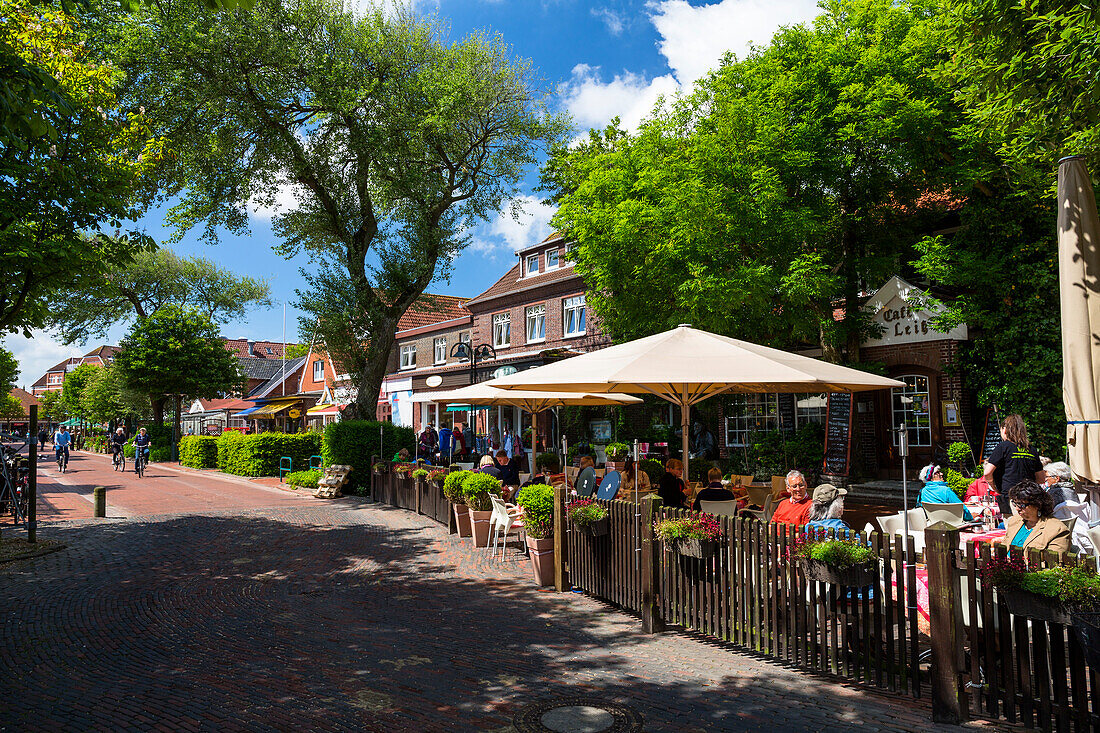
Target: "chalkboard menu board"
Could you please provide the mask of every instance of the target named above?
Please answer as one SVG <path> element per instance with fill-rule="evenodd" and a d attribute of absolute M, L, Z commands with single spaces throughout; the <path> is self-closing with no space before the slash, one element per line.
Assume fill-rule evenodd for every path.
<path fill-rule="evenodd" d="M 785 433 L 793 433 L 795 430 L 795 395 L 790 393 L 782 394 L 778 394 L 778 407 L 780 430 Z"/>
<path fill-rule="evenodd" d="M 983 437 L 981 453 L 981 461 L 985 461 L 1001 441 L 999 421 L 997 414 L 992 408 L 986 409 L 985 426 L 983 432 Z"/>
<path fill-rule="evenodd" d="M 824 457 L 824 473 L 836 475 L 848 475 L 849 469 L 853 399 L 851 393 L 829 393 L 827 403 L 825 448 Z"/>

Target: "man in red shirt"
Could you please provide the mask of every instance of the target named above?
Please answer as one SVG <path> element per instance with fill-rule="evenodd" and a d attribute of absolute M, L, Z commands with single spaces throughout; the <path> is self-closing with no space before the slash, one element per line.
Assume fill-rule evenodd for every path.
<path fill-rule="evenodd" d="M 807 493 L 807 487 L 805 477 L 799 471 L 793 470 L 786 476 L 786 486 L 790 496 L 780 501 L 773 514 L 771 522 L 777 524 L 790 524 L 799 527 L 807 523 L 812 502 Z"/>

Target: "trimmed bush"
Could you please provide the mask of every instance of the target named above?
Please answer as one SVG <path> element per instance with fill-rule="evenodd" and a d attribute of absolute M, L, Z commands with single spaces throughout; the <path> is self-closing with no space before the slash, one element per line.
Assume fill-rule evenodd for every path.
<path fill-rule="evenodd" d="M 516 504 L 524 509 L 524 526 L 527 533 L 530 537 L 537 539 L 553 537 L 554 490 L 550 486 L 539 484 L 534 484 L 520 490 L 516 499 Z"/>
<path fill-rule="evenodd" d="M 211 436 L 193 435 L 181 438 L 179 448 L 179 458 L 182 465 L 198 469 L 208 469 L 217 468 L 218 446 L 217 447 L 218 438 Z"/>
<path fill-rule="evenodd" d="M 462 481 L 462 490 L 465 500 L 465 504 L 474 511 L 487 511 L 493 508 L 489 497 L 489 493 L 499 493 L 502 486 L 501 481 L 488 474 L 478 473 L 471 473 Z"/>
<path fill-rule="evenodd" d="M 463 492 L 463 483 L 467 477 L 475 472 L 463 470 L 459 470 L 450 472 L 444 479 L 443 486 L 443 492 L 448 501 L 454 504 L 460 504 L 464 503 L 465 499 Z"/>
<path fill-rule="evenodd" d="M 385 460 L 403 447 L 411 449 L 415 443 L 415 435 L 412 428 L 397 426 L 389 422 L 350 420 L 330 424 L 325 427 L 320 453 L 325 466 L 336 465 L 349 465 L 353 469 L 349 477 L 349 487 L 364 488 L 369 486 L 372 468 L 370 461 L 372 455 L 378 455 Z"/>
<path fill-rule="evenodd" d="M 217 468 L 226 473 L 247 476 L 278 476 L 281 456 L 289 456 L 292 460 L 292 469 L 308 468 L 310 457 L 319 453 L 321 440 L 318 433 L 287 434 L 270 432 L 253 435 L 244 435 L 233 431 L 224 433 L 217 439 Z"/>
<path fill-rule="evenodd" d="M 314 470 L 298 471 L 287 474 L 285 478 L 285 483 L 296 486 L 305 488 L 316 489 L 322 476 L 322 472 L 315 469 Z"/>

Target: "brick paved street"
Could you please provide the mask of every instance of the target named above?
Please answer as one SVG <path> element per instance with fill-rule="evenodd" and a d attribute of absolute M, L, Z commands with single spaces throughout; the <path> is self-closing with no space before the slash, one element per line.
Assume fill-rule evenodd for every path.
<path fill-rule="evenodd" d="M 503 565 L 485 558 L 426 518 L 350 497 L 326 504 L 304 496 L 205 477 L 272 500 L 266 508 L 205 510 L 101 520 L 71 520 L 41 524 L 40 535 L 69 544 L 63 552 L 0 566 L 0 670 L 1 730 L 507 730 L 514 712 L 531 703 L 560 695 L 596 695 L 640 711 L 650 731 L 757 730 L 934 730 L 926 703 L 860 691 L 675 632 L 643 637 L 637 620 L 582 595 L 543 592 L 530 585 L 527 561 L 515 552 Z M 191 477 L 179 474 L 118 491 L 128 512 L 151 506 L 158 491 L 165 507 L 215 489 L 179 489 Z M 44 501 L 53 502 L 58 492 L 46 481 Z M 172 491 L 192 491 L 187 499 L 169 498 Z"/>

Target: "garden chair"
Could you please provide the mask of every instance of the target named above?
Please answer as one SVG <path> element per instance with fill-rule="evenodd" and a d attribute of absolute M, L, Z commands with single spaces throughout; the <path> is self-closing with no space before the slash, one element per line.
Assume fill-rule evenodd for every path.
<path fill-rule="evenodd" d="M 765 523 L 769 522 L 774 512 L 777 503 L 769 493 L 765 498 L 763 504 L 763 508 L 759 510 L 742 509 L 739 514 L 747 514 Z"/>
<path fill-rule="evenodd" d="M 1100 570 L 1100 525 L 1088 528 L 1087 535 L 1092 544 L 1092 554 L 1096 557 L 1097 565 L 1097 569 Z"/>
<path fill-rule="evenodd" d="M 515 505 L 507 504 L 500 498 L 490 493 L 490 498 L 493 505 L 493 514 L 490 520 L 490 530 L 493 534 L 492 553 L 495 557 L 497 545 L 503 534 L 503 543 L 500 557 L 503 562 L 505 552 L 506 552 L 508 533 L 514 530 L 518 534 L 523 528 L 522 518 L 523 510 Z"/>
<path fill-rule="evenodd" d="M 753 483 L 755 477 L 752 475 L 739 475 L 735 478 L 737 478 L 741 486 L 748 486 Z"/>
<path fill-rule="evenodd" d="M 532 475 L 531 473 L 522 473 L 522 472 L 518 474 L 519 480 L 521 486 L 527 483 L 530 479 Z"/>
<path fill-rule="evenodd" d="M 735 516 L 737 512 L 738 501 L 734 500 L 712 501 L 701 500 L 699 503 L 702 512 L 717 516 Z"/>
<path fill-rule="evenodd" d="M 771 479 L 772 494 L 779 497 L 786 489 L 786 476 L 775 476 L 773 475 Z"/>
<path fill-rule="evenodd" d="M 566 482 L 571 486 L 575 484 L 580 471 L 578 467 L 568 466 L 565 468 Z"/>
<path fill-rule="evenodd" d="M 876 518 L 883 534 L 891 536 L 903 533 L 904 526 L 902 522 L 902 517 L 897 514 L 894 515 L 880 516 Z"/>
<path fill-rule="evenodd" d="M 944 504 L 925 502 L 923 506 L 924 511 L 927 516 L 927 522 L 929 526 L 941 521 L 946 522 L 954 526 L 960 526 L 966 523 L 964 519 L 964 512 L 965 506 L 961 503 L 948 503 Z"/>
<path fill-rule="evenodd" d="M 926 528 L 928 524 L 928 520 L 925 512 L 923 508 L 918 507 L 908 511 L 909 519 L 909 527 L 911 531 L 923 532 Z M 903 513 L 899 512 L 898 517 L 900 522 Z"/>
<path fill-rule="evenodd" d="M 748 495 L 749 503 L 756 506 L 763 507 L 767 499 L 773 496 L 769 489 L 760 487 L 747 487 L 746 491 Z"/>

